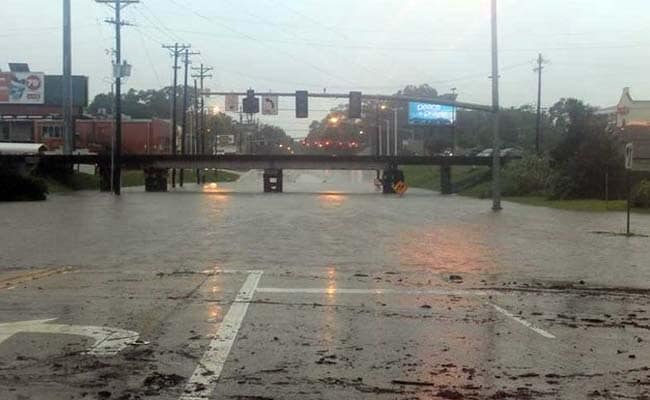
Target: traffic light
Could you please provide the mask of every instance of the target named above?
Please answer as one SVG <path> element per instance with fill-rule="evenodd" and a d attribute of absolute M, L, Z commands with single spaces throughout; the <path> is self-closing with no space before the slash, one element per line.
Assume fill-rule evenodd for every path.
<path fill-rule="evenodd" d="M 357 119 L 362 117 L 362 93 L 354 91 L 350 92 L 349 107 L 349 118 Z"/>
<path fill-rule="evenodd" d="M 255 97 L 255 93 L 252 89 L 247 91 L 247 95 L 243 100 L 243 112 L 247 114 L 255 114 L 259 113 L 260 107 L 259 98 Z"/>
<path fill-rule="evenodd" d="M 308 91 L 296 91 L 296 107 L 295 105 L 296 118 L 308 118 L 309 108 Z"/>

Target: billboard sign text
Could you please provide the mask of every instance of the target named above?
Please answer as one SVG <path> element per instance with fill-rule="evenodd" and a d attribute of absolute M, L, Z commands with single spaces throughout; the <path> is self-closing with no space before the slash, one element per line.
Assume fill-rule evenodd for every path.
<path fill-rule="evenodd" d="M 24 72 L 0 72 L 0 104 L 44 104 L 45 82 L 43 73 Z"/>
<path fill-rule="evenodd" d="M 409 125 L 449 126 L 455 124 L 456 112 L 455 107 L 451 106 L 417 102 L 409 102 Z"/>

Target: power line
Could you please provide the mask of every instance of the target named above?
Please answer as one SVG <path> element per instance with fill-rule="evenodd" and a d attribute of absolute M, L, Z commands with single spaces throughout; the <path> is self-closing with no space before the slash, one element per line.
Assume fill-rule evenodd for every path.
<path fill-rule="evenodd" d="M 144 39 L 144 36 L 141 30 L 136 26 L 135 27 L 136 31 L 139 33 L 143 48 L 145 52 L 145 54 L 148 60 L 157 82 L 159 86 L 163 86 L 156 66 L 152 59 L 151 55 L 147 46 Z"/>
<path fill-rule="evenodd" d="M 296 34 L 293 30 L 283 27 L 280 25 L 270 25 L 275 28 L 280 30 L 293 37 L 293 38 L 300 39 L 300 36 Z M 374 71 L 369 68 L 364 64 L 360 63 L 358 59 L 354 61 L 348 59 L 347 62 L 355 64 L 360 67 L 368 73 L 376 74 L 380 71 Z M 247 14 L 257 19 L 262 21 L 266 21 L 267 19 L 254 14 L 245 8 L 244 10 Z M 343 36 L 348 41 L 352 40 L 338 31 L 327 28 L 326 29 L 330 30 L 339 35 Z M 335 54 L 337 58 L 341 58 L 345 59 L 346 57 L 342 55 L 337 51 L 332 52 Z M 295 11 L 287 7 L 283 4 L 280 4 L 293 13 L 297 13 Z M 320 25 L 319 21 L 313 21 L 314 24 Z M 335 50 L 338 50 L 338 47 L 334 47 Z M 231 0 L 230 2 L 232 5 L 233 3 Z"/>
<path fill-rule="evenodd" d="M 338 80 L 350 82 L 345 78 L 336 75 L 318 66 L 292 54 L 277 48 L 272 49 L 267 46 L 260 40 L 250 35 L 241 32 L 225 24 L 209 18 L 196 11 L 188 5 L 184 6 L 176 0 L 167 0 L 167 1 L 184 10 L 188 10 L 198 17 L 218 25 L 231 32 L 237 35 L 260 44 L 264 49 L 272 52 L 273 53 L 280 53 L 296 61 L 306 65 L 322 73 Z"/>
<path fill-rule="evenodd" d="M 184 39 L 175 34 L 175 32 L 166 26 L 156 15 L 145 3 L 142 3 L 143 7 L 152 17 L 157 23 L 157 25 L 160 28 L 161 32 L 167 31 L 167 33 L 172 40 L 181 42 L 185 41 Z"/>

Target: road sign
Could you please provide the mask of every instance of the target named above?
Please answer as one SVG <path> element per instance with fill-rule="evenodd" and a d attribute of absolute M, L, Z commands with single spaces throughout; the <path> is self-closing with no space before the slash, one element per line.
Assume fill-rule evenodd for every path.
<path fill-rule="evenodd" d="M 239 110 L 239 96 L 237 95 L 226 95 L 225 98 L 225 111 L 230 112 L 238 112 Z"/>
<path fill-rule="evenodd" d="M 401 181 L 399 181 L 393 185 L 394 192 L 401 196 L 408 190 L 408 186 L 405 182 Z"/>
<path fill-rule="evenodd" d="M 633 169 L 634 147 L 633 143 L 627 143 L 625 147 L 625 167 L 628 171 Z"/>
<path fill-rule="evenodd" d="M 278 115 L 278 106 L 279 96 L 262 96 L 262 115 Z"/>
<path fill-rule="evenodd" d="M 88 337 L 94 339 L 94 344 L 87 349 L 86 354 L 102 356 L 109 355 L 115 355 L 129 345 L 135 343 L 139 336 L 137 332 L 130 331 L 117 328 L 90 326 L 85 326 L 58 324 L 52 324 L 55 319 L 50 319 L 14 322 L 8 323 L 0 323 L 0 344 L 15 334 L 20 333 L 64 334 Z"/>

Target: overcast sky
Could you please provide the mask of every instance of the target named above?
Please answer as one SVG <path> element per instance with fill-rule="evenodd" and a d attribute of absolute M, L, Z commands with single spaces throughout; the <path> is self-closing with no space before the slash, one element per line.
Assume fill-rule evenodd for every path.
<path fill-rule="evenodd" d="M 489 0 L 141 0 L 140 4 L 128 6 L 124 11 L 124 18 L 135 25 L 124 29 L 124 57 L 134 66 L 133 75 L 126 83 L 127 88 L 158 88 L 171 83 L 171 58 L 161 44 L 189 43 L 202 55 L 193 57 L 194 65 L 202 63 L 214 67 L 214 78 L 206 83 L 211 89 L 229 91 L 252 87 L 259 91 L 291 91 L 300 90 L 339 92 L 361 90 L 366 93 L 392 93 L 408 84 L 428 83 L 443 93 L 455 87 L 463 101 L 490 104 L 490 19 Z M 507 106 L 535 103 L 537 78 L 532 70 L 539 51 L 550 61 L 545 67 L 543 105 L 550 105 L 561 97 L 577 97 L 595 105 L 606 106 L 616 104 L 623 87 L 630 86 L 634 97 L 650 100 L 650 0 L 499 0 L 499 26 L 502 103 Z M 2 0 L 0 19 L 0 68 L 6 71 L 8 62 L 28 62 L 33 71 L 61 73 L 61 0 Z M 91 95 L 109 90 L 110 58 L 105 52 L 113 47 L 113 27 L 102 22 L 113 14 L 109 7 L 91 0 L 73 0 L 73 72 L 90 77 Z M 287 111 L 274 119 L 294 136 L 303 136 L 306 121 L 295 121 Z M 313 101 L 311 119 L 315 119 L 336 102 Z M 292 101 L 286 98 L 280 109 L 293 109 Z M 214 105 L 223 104 L 223 99 L 214 98 Z"/>

